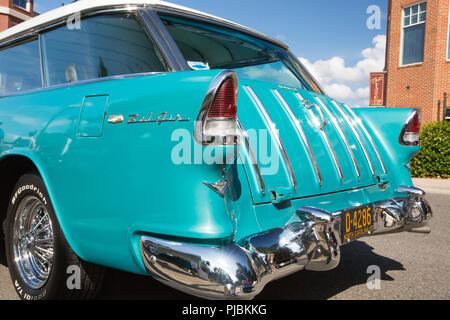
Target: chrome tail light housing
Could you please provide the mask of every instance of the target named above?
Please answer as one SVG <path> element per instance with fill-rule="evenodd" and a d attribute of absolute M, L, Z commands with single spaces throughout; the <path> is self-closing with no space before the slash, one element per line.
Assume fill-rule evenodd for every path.
<path fill-rule="evenodd" d="M 203 102 L 195 124 L 194 133 L 194 137 L 195 141 L 203 145 L 239 145 L 239 138 L 237 128 L 237 101 L 239 84 L 237 75 L 234 71 L 224 70 L 215 77 L 210 86 Z"/>
<path fill-rule="evenodd" d="M 420 144 L 419 134 L 420 128 L 420 111 L 416 109 L 409 114 L 407 119 L 401 132 L 399 138 L 399 144 L 407 146 L 419 146 Z"/>

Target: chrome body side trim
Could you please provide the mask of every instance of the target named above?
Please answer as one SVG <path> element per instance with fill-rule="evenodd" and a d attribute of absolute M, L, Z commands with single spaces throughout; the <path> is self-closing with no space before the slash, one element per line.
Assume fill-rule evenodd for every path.
<path fill-rule="evenodd" d="M 305 206 L 296 210 L 294 222 L 283 226 L 248 236 L 237 242 L 221 246 L 198 245 L 176 240 L 169 240 L 147 235 L 141 236 L 140 241 L 142 258 L 148 272 L 156 279 L 174 288 L 199 297 L 210 299 L 251 299 L 261 292 L 267 283 L 303 269 L 318 271 L 330 270 L 338 266 L 340 261 L 341 231 L 341 212 L 330 213 L 319 208 Z M 427 221 L 432 217 L 432 212 L 426 200 L 421 196 L 413 196 L 393 198 L 375 203 L 374 212 L 374 232 L 368 235 L 382 234 L 405 231 L 428 233 Z"/>
<path fill-rule="evenodd" d="M 336 169 L 341 183 L 343 182 L 344 177 L 343 172 L 338 159 L 335 151 L 331 144 L 329 138 L 324 129 L 326 125 L 326 121 L 323 114 L 321 109 L 316 103 L 312 103 L 307 100 L 302 100 L 300 99 L 301 95 L 297 95 L 297 96 L 308 111 L 310 113 L 311 117 L 314 116 L 311 110 L 313 106 L 318 112 L 321 118 L 320 133 L 331 155 L 334 164 Z"/>
<path fill-rule="evenodd" d="M 294 114 L 288 103 L 286 101 L 282 96 L 278 90 L 272 89 L 273 93 L 280 102 L 290 118 L 292 123 L 293 123 L 298 135 L 300 136 L 308 152 L 310 159 L 315 171 L 316 177 L 318 181 L 321 187 L 323 182 L 321 172 L 319 168 L 318 163 L 311 146 L 298 119 Z"/>
<path fill-rule="evenodd" d="M 257 178 L 260 190 L 263 196 L 265 195 L 265 184 L 261 171 L 260 167 L 252 146 L 249 140 L 248 135 L 242 124 L 238 118 L 237 124 L 238 130 L 239 130 L 241 134 L 241 138 L 243 138 L 244 146 L 248 153 L 250 161 Z"/>
<path fill-rule="evenodd" d="M 124 120 L 124 116 L 122 115 L 111 115 L 109 116 L 107 121 L 110 123 L 115 124 L 122 123 Z"/>
<path fill-rule="evenodd" d="M 347 139 L 344 134 L 340 125 L 334 116 L 329 110 L 325 103 L 324 103 L 320 97 L 315 97 L 315 99 L 320 105 L 328 116 L 332 122 L 339 135 L 344 143 L 345 146 L 350 157 L 356 173 L 358 178 L 359 181 L 361 177 L 361 173 L 354 154 L 349 144 Z"/>
<path fill-rule="evenodd" d="M 52 85 L 45 87 L 27 90 L 22 91 L 12 94 L 0 95 L 0 99 L 6 97 L 19 95 L 32 93 L 37 92 L 50 90 L 59 88 L 68 87 L 87 84 L 98 82 L 102 82 L 107 81 L 122 79 L 146 76 L 167 73 L 165 72 L 149 72 L 147 73 L 142 73 L 122 75 L 105 77 L 103 78 L 97 78 L 93 79 L 76 81 L 62 84 Z"/>
<path fill-rule="evenodd" d="M 385 165 L 377 148 L 371 136 L 368 132 L 361 120 L 353 111 L 350 107 L 344 104 L 345 109 L 350 113 L 353 118 L 353 123 L 357 123 L 369 141 L 373 148 L 382 167 L 383 173 L 387 175 L 387 171 Z"/>
<path fill-rule="evenodd" d="M 297 183 L 290 160 L 288 156 L 275 124 L 272 120 L 264 106 L 254 91 L 249 85 L 244 86 L 246 91 L 252 100 L 256 105 L 266 123 L 267 128 L 270 130 L 272 137 L 274 137 L 276 144 L 283 156 L 294 191 L 296 191 L 297 187 Z"/>
<path fill-rule="evenodd" d="M 375 176 L 375 172 L 372 161 L 369 156 L 366 148 L 362 141 L 360 136 L 355 127 L 353 121 L 349 118 L 347 114 L 336 101 L 332 100 L 332 102 L 348 124 L 350 128 L 358 142 L 360 146 L 369 165 L 370 170 L 373 177 Z"/>

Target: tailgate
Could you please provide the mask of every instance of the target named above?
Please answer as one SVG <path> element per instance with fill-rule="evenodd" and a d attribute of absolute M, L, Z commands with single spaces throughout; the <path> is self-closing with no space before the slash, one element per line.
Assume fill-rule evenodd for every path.
<path fill-rule="evenodd" d="M 370 136 L 350 108 L 322 95 L 299 89 L 286 87 L 258 81 L 243 80 L 241 84 L 238 105 L 238 114 L 244 138 L 239 159 L 244 163 L 251 187 L 254 203 L 278 202 L 294 198 L 307 197 L 364 187 L 378 183 L 386 173 L 383 162 Z"/>

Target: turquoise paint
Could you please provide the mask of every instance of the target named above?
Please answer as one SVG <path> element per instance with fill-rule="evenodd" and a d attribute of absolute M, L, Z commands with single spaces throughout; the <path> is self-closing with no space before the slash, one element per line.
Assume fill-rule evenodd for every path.
<path fill-rule="evenodd" d="M 107 94 L 102 96 L 91 96 L 85 97 L 81 108 L 78 129 L 78 136 L 83 137 L 101 137 L 103 130 L 104 119 L 108 98 Z"/>
<path fill-rule="evenodd" d="M 151 75 L 81 84 L 0 98 L 0 118 L 2 134 L 0 140 L 0 161 L 11 155 L 23 155 L 32 160 L 38 168 L 47 187 L 64 234 L 74 251 L 82 258 L 91 262 L 136 273 L 146 273 L 139 254 L 139 235 L 152 234 L 206 245 L 238 240 L 248 235 L 283 225 L 296 219 L 295 210 L 302 205 L 310 205 L 333 211 L 370 202 L 390 198 L 399 184 L 411 184 L 409 173 L 402 163 L 408 161 L 419 148 L 399 146 L 397 138 L 410 109 L 354 109 L 374 138 L 390 173 L 387 191 L 381 191 L 367 173 L 361 150 L 356 147 L 355 152 L 365 178 L 359 182 L 355 178 L 342 147 L 342 141 L 332 141 L 343 161 L 346 179 L 342 185 L 336 181 L 334 168 L 330 165 L 329 156 L 322 148 L 322 141 L 307 114 L 289 90 L 281 89 L 272 84 L 249 80 L 241 81 L 238 105 L 238 115 L 246 129 L 265 129 L 265 124 L 244 90 L 243 85 L 251 85 L 263 101 L 276 123 L 295 170 L 299 186 L 297 191 L 291 194 L 291 201 L 276 206 L 272 204 L 269 190 L 290 187 L 286 167 L 278 151 L 273 150 L 281 168 L 276 174 L 263 176 L 268 187 L 266 195 L 262 195 L 257 186 L 253 169 L 247 162 L 243 165 L 237 160 L 248 157 L 242 146 L 235 163 L 226 166 L 202 162 L 194 164 L 177 164 L 172 161 L 172 153 L 180 138 L 174 133 L 176 129 L 187 134 L 193 149 L 192 132 L 196 118 L 211 81 L 222 70 L 206 70 Z M 306 157 L 306 152 L 271 92 L 274 87 L 278 89 L 300 119 L 317 155 L 320 167 L 326 177 L 322 190 L 314 179 L 311 166 Z M 152 112 L 154 117 L 164 112 L 190 120 L 185 122 L 145 123 L 127 124 L 128 115 L 135 114 L 148 118 Z M 225 177 L 231 184 L 224 199 L 205 186 L 202 181 L 214 182 Z M 112 125 L 105 120 L 110 115 L 124 115 L 125 122 Z M 93 109 L 82 111 L 86 105 L 85 97 L 93 97 Z M 301 90 L 308 99 L 318 95 Z M 330 137 L 337 137 L 330 127 Z M 211 149 L 219 153 L 219 146 Z M 318 196 L 332 191 L 337 193 Z"/>

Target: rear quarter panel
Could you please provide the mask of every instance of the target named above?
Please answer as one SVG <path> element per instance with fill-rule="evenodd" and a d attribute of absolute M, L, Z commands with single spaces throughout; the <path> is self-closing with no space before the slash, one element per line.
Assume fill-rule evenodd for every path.
<path fill-rule="evenodd" d="M 402 185 L 413 186 L 409 169 L 405 166 L 410 163 L 411 158 L 420 150 L 420 146 L 404 146 L 399 143 L 399 136 L 409 114 L 414 109 L 406 108 L 378 108 L 368 107 L 366 108 L 354 108 L 353 110 L 366 127 L 367 131 L 371 134 L 385 164 L 387 171 L 389 181 L 392 188 L 396 188 Z"/>
<path fill-rule="evenodd" d="M 234 228 L 222 198 L 203 185 L 202 181 L 215 182 L 223 176 L 220 166 L 206 164 L 202 161 L 188 166 L 175 164 L 171 158 L 174 146 L 178 143 L 179 135 L 174 135 L 175 130 L 185 134 L 193 145 L 192 134 L 195 120 L 210 83 L 219 71 L 215 71 L 169 73 L 98 82 L 45 90 L 32 93 L 0 98 L 0 118 L 3 123 L 4 137 L 0 142 L 0 160 L 12 154 L 24 154 L 34 161 L 45 181 L 63 231 L 70 245 L 79 256 L 88 261 L 133 272 L 143 272 L 145 268 L 140 261 L 134 261 L 139 251 L 137 237 L 142 232 L 203 240 L 231 238 Z M 101 137 L 79 137 L 77 131 L 79 126 L 80 110 L 85 96 L 109 95 Z M 179 122 L 127 124 L 128 115 L 137 114 L 146 118 L 153 112 L 153 118 L 165 111 L 173 117 L 189 118 L 190 122 Z M 109 115 L 124 115 L 125 121 L 117 125 L 106 122 Z"/>

